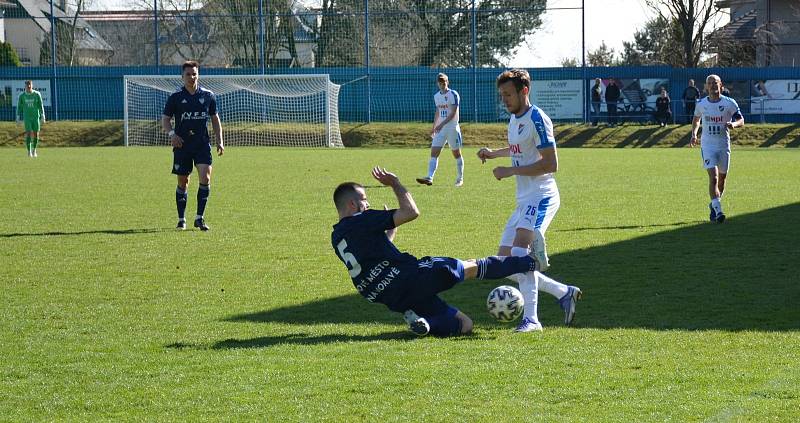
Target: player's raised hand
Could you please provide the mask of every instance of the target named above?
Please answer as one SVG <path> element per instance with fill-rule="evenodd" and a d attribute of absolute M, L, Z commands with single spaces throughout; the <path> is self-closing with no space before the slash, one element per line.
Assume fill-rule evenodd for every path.
<path fill-rule="evenodd" d="M 492 150 L 488 149 L 490 148 L 482 147 L 477 153 L 478 158 L 480 159 L 482 163 L 485 163 L 487 159 L 491 158 L 490 154 Z"/>
<path fill-rule="evenodd" d="M 384 168 L 377 166 L 372 169 L 372 176 L 378 181 L 382 184 L 386 186 L 393 186 L 399 183 L 399 179 L 394 173 L 389 172 Z"/>

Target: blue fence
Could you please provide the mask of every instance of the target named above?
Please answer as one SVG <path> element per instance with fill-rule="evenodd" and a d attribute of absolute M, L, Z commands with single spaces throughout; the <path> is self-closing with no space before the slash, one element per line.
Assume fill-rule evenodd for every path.
<path fill-rule="evenodd" d="M 436 90 L 435 78 L 437 73 L 443 71 L 450 75 L 451 87 L 461 93 L 461 122 L 489 122 L 504 121 L 507 117 L 499 102 L 495 87 L 495 78 L 502 70 L 497 68 L 470 68 L 448 69 L 406 67 L 402 68 L 372 68 L 366 73 L 363 68 L 305 68 L 267 69 L 268 73 L 315 74 L 329 74 L 333 82 L 343 85 L 340 93 L 339 110 L 340 120 L 355 122 L 386 121 L 431 121 L 434 113 L 432 97 Z M 534 80 L 585 80 L 584 99 L 594 78 L 625 80 L 653 79 L 663 81 L 672 99 L 673 118 L 678 122 L 686 118 L 684 106 L 680 100 L 688 79 L 695 79 L 700 87 L 708 74 L 714 73 L 720 75 L 725 84 L 736 88 L 732 95 L 739 102 L 748 122 L 800 122 L 800 114 L 761 114 L 761 104 L 750 105 L 756 83 L 763 80 L 800 80 L 800 68 L 713 68 L 691 69 L 664 67 L 590 67 L 584 68 L 545 68 L 529 69 Z M 0 80 L 50 80 L 52 106 L 45 109 L 50 120 L 123 120 L 123 75 L 180 74 L 180 67 L 53 67 L 0 68 Z M 648 112 L 649 102 L 637 110 L 635 106 L 620 111 L 620 118 L 629 121 L 653 120 Z M 201 84 L 203 75 L 259 74 L 261 69 L 229 69 L 201 68 Z M 8 100 L 0 108 L 0 119 L 13 120 L 15 110 Z M 587 98 L 585 109 L 588 115 L 589 103 Z M 585 120 L 573 118 L 559 120 Z"/>

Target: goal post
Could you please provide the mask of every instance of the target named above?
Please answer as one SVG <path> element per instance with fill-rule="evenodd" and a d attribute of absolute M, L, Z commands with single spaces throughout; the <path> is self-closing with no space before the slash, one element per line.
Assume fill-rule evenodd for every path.
<path fill-rule="evenodd" d="M 215 93 L 226 146 L 339 147 L 343 147 L 338 118 L 338 98 L 340 86 L 331 82 L 328 74 L 317 74 L 307 75 L 295 74 L 291 75 L 203 75 L 200 80 L 201 86 Z M 168 145 L 169 141 L 160 124 L 164 106 L 169 96 L 184 85 L 179 75 L 125 75 L 124 80 L 124 113 L 125 145 Z"/>

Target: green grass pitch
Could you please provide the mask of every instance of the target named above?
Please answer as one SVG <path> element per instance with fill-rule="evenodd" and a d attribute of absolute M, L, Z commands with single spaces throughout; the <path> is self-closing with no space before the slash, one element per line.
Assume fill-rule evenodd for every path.
<path fill-rule="evenodd" d="M 584 289 L 574 327 L 563 327 L 561 311 L 546 293 L 539 297 L 543 334 L 512 334 L 512 325 L 496 323 L 484 310 L 487 292 L 504 281 L 470 281 L 446 293 L 445 298 L 475 319 L 475 335 L 450 339 L 416 338 L 407 332 L 400 316 L 359 297 L 330 245 L 330 228 L 337 221 L 330 194 L 339 181 L 353 180 L 372 185 L 369 168 L 380 164 L 397 173 L 412 192 L 423 214 L 398 230 L 397 246 L 414 254 L 473 258 L 495 253 L 502 226 L 513 208 L 514 182 L 493 180 L 490 167 L 505 164 L 503 159 L 480 165 L 473 148 L 467 150 L 465 187 L 454 189 L 454 159 L 444 151 L 434 187 L 414 186 L 413 179 L 425 172 L 427 149 L 304 150 L 230 147 L 215 163 L 207 220 L 213 231 L 176 232 L 171 155 L 167 148 L 43 148 L 36 160 L 25 157 L 24 149 L 3 149 L 0 158 L 0 421 L 98 420 L 198 421 L 203 420 L 310 421 L 594 421 L 800 421 L 800 279 L 798 275 L 800 228 L 800 152 L 793 149 L 735 149 L 724 204 L 729 219 L 722 225 L 708 223 L 706 178 L 697 149 L 560 149 L 558 180 L 563 205 L 547 233 L 553 277 Z M 369 188 L 372 207 L 397 204 L 389 189 Z M 187 216 L 194 215 L 196 183 L 193 179 Z"/>

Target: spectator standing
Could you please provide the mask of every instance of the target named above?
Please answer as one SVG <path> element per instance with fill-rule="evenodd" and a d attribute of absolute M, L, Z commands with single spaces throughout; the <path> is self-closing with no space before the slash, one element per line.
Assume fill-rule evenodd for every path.
<path fill-rule="evenodd" d="M 595 83 L 591 90 L 591 101 L 593 114 L 592 119 L 592 126 L 597 126 L 599 118 L 602 99 L 602 87 L 600 78 L 595 78 Z"/>
<path fill-rule="evenodd" d="M 688 80 L 689 85 L 685 89 L 682 96 L 687 117 L 687 123 L 691 123 L 694 115 L 696 104 L 699 99 L 701 95 L 699 89 L 695 86 L 695 82 L 692 78 Z"/>
<path fill-rule="evenodd" d="M 616 84 L 615 80 L 611 79 L 607 87 L 606 86 L 605 98 L 608 110 L 608 122 L 611 127 L 615 127 L 618 121 L 617 114 L 617 104 L 620 98 L 621 93 L 619 88 Z"/>

